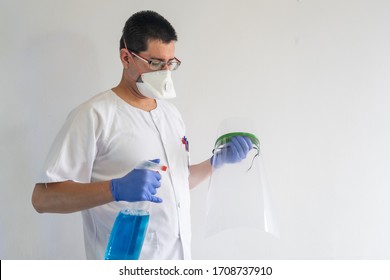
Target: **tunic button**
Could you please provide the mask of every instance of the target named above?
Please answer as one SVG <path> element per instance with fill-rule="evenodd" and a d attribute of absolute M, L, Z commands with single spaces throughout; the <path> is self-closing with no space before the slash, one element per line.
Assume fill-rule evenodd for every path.
<path fill-rule="evenodd" d="M 181 205 L 179 201 L 177 205 L 178 207 L 179 209 Z"/>

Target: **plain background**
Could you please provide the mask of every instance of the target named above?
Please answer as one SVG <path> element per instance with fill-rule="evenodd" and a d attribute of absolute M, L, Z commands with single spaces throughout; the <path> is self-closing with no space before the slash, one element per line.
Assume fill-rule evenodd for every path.
<path fill-rule="evenodd" d="M 169 1 L 110 1 L 0 0 L 0 83 L 1 87 L 0 118 L 1 124 L 0 259 L 81 259 L 85 258 L 80 214 L 37 214 L 31 204 L 31 195 L 37 175 L 52 142 L 71 109 L 96 94 L 114 86 L 119 82 L 122 70 L 119 58 L 118 45 L 124 23 L 130 15 L 139 10 L 152 9 L 166 17 L 175 27 L 179 37 L 175 55 L 183 61 L 182 66 L 173 76 L 178 96 L 173 102 L 180 110 L 186 123 L 191 147 L 191 159 L 194 164 L 210 157 L 219 121 L 230 116 L 245 116 L 254 120 L 260 135 L 266 167 L 281 234 L 280 240 L 256 230 L 238 229 L 221 233 L 209 239 L 203 237 L 208 183 L 204 183 L 192 192 L 193 259 L 390 259 L 390 253 L 390 124 L 390 32 L 390 2 L 386 0 L 321 0 Z"/>

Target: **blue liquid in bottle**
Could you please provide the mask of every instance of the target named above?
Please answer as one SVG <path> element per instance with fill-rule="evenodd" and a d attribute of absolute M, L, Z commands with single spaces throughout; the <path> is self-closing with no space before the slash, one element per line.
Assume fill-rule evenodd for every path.
<path fill-rule="evenodd" d="M 119 213 L 115 221 L 108 244 L 105 255 L 105 260 L 137 260 L 140 254 L 147 229 L 149 218 L 149 213 L 143 210 L 127 209 L 122 209 Z"/>

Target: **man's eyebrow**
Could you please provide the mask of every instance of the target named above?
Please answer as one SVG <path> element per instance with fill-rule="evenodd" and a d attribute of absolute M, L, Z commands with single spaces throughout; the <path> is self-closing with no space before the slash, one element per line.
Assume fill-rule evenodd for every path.
<path fill-rule="evenodd" d="M 150 57 L 149 59 L 159 60 L 160 61 L 164 62 L 165 60 L 160 58 L 154 57 Z M 175 59 L 175 57 L 168 59 L 168 61 L 171 61 Z"/>

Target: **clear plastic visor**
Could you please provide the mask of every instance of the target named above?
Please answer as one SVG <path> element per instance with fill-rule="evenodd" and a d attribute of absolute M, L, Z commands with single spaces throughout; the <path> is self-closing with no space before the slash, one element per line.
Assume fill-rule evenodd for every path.
<path fill-rule="evenodd" d="M 214 168 L 210 180 L 207 202 L 207 211 L 205 236 L 209 237 L 222 231 L 230 229 L 241 228 L 255 228 L 279 237 L 279 232 L 272 208 L 271 200 L 269 195 L 268 186 L 263 159 L 260 149 L 260 142 L 258 138 L 254 133 L 245 131 L 230 131 L 217 138 L 214 149 L 214 156 L 217 151 L 223 152 L 223 148 L 230 143 L 232 137 L 237 136 L 244 136 L 249 137 L 253 145 L 246 158 L 238 163 L 230 164 L 226 164 L 218 168 Z"/>

